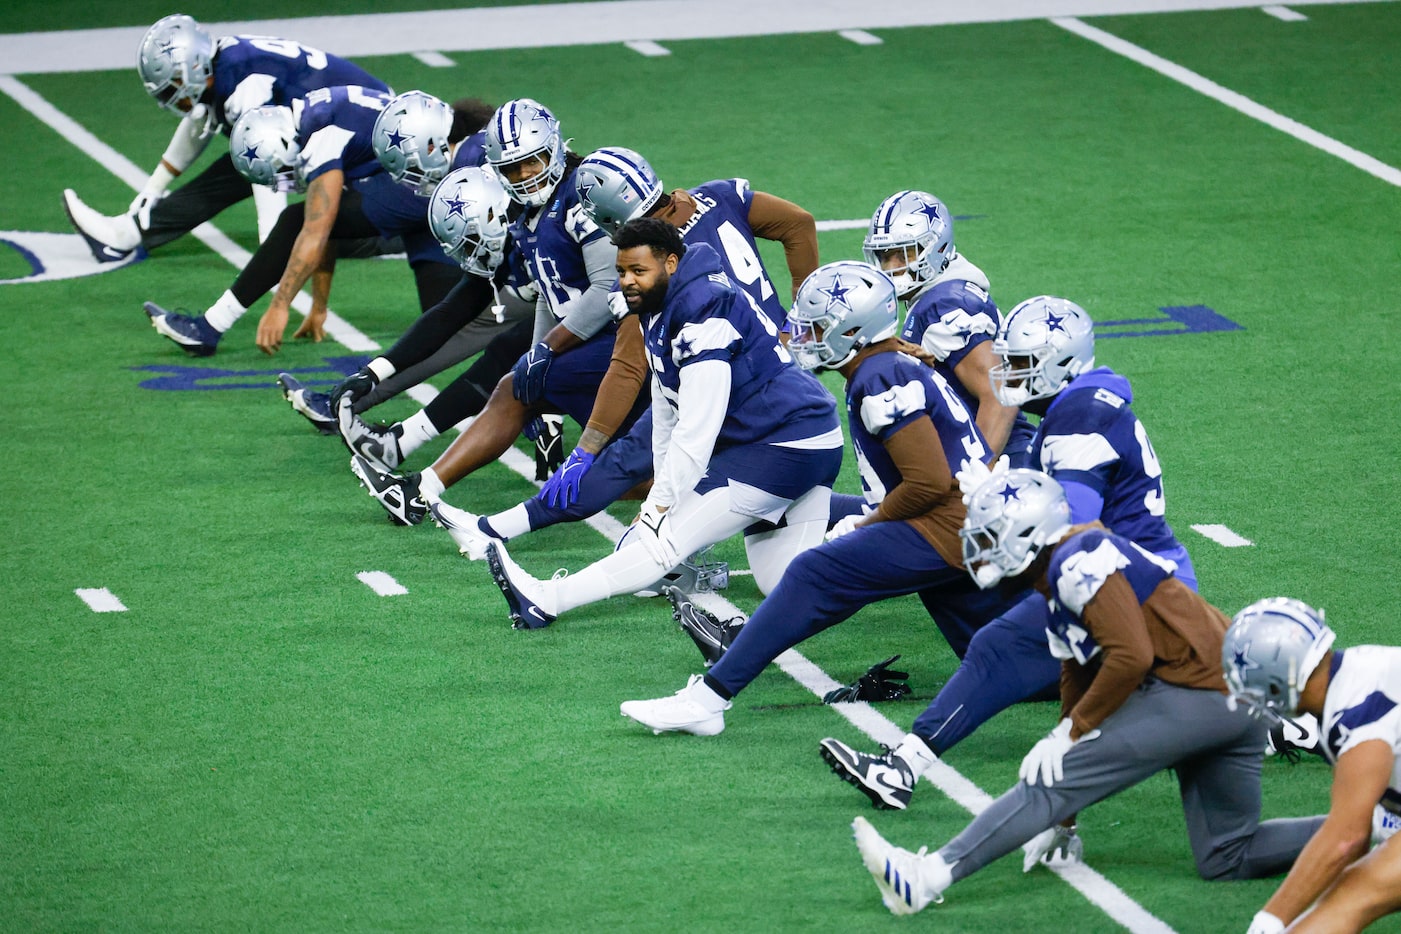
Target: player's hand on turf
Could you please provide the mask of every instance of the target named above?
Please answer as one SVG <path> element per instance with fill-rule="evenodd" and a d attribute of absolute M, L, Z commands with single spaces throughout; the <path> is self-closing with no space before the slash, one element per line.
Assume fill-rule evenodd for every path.
<path fill-rule="evenodd" d="M 1029 872 L 1039 864 L 1050 866 L 1061 866 L 1083 862 L 1083 843 L 1074 825 L 1067 826 L 1058 824 L 1044 831 L 1023 846 L 1024 853 L 1023 872 Z"/>
<path fill-rule="evenodd" d="M 858 701 L 877 702 L 898 700 L 912 692 L 908 684 L 909 672 L 892 670 L 888 667 L 902 656 L 896 654 L 871 667 L 854 683 L 831 691 L 824 695 L 823 702 L 827 704 Z"/>
<path fill-rule="evenodd" d="M 539 496 L 549 506 L 562 509 L 572 505 L 578 497 L 580 484 L 584 476 L 593 465 L 596 455 L 586 451 L 581 447 L 575 447 L 563 464 L 549 479 L 542 488 Z"/>
<path fill-rule="evenodd" d="M 308 338 L 314 342 L 320 342 L 324 339 L 326 322 L 328 313 L 326 308 L 312 310 L 294 334 L 294 339 Z"/>
<path fill-rule="evenodd" d="M 256 337 L 256 343 L 260 350 L 269 355 L 275 354 L 280 350 L 288 321 L 288 314 L 285 309 L 269 308 L 260 319 Z"/>

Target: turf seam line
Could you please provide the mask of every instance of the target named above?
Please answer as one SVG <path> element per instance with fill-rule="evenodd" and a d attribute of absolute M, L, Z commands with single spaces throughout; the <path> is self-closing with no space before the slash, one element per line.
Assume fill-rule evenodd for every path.
<path fill-rule="evenodd" d="M 1059 17 L 1048 20 L 1055 25 L 1129 59 L 1247 116 L 1338 158 L 1387 183 L 1401 188 L 1401 171 L 1377 159 L 1224 87 L 1201 75 L 1132 43 L 1071 17 Z"/>

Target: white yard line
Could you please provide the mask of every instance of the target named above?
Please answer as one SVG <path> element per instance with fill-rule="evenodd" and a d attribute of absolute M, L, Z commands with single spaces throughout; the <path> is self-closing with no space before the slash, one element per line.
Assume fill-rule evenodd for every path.
<path fill-rule="evenodd" d="M 1253 546 L 1254 542 L 1239 535 L 1225 525 L 1215 524 L 1195 524 L 1190 527 L 1200 534 L 1228 548 Z"/>
<path fill-rule="evenodd" d="M 671 55 L 670 50 L 656 42 L 651 40 L 629 40 L 624 43 L 625 46 L 646 57 L 663 57 Z"/>
<path fill-rule="evenodd" d="M 356 576 L 359 580 L 380 596 L 399 596 L 408 594 L 408 590 L 387 572 L 378 570 L 357 572 Z"/>
<path fill-rule="evenodd" d="M 1340 159 L 1394 186 L 1401 186 L 1401 171 L 1343 143 L 1255 102 L 1196 73 L 1136 45 L 1074 18 L 1055 18 L 1050 21 L 1056 25 L 1157 72 L 1233 109 Z"/>
<path fill-rule="evenodd" d="M 413 57 L 420 62 L 430 67 L 439 68 L 448 68 L 455 67 L 456 63 L 454 60 L 440 52 L 434 51 L 420 51 L 422 52 L 413 53 Z"/>
<path fill-rule="evenodd" d="M 1284 6 L 1277 5 L 1261 6 L 1261 11 L 1277 19 L 1287 22 L 1296 22 L 1307 21 L 1308 17 L 1296 11 Z"/>
<path fill-rule="evenodd" d="M 102 613 L 127 611 L 127 607 L 108 588 L 78 588 L 73 592 L 94 612 Z"/>

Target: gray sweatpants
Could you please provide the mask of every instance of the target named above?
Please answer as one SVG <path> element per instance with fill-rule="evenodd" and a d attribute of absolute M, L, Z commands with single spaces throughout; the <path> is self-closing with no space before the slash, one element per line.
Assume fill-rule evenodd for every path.
<path fill-rule="evenodd" d="M 1150 678 L 1101 727 L 1101 736 L 1073 746 L 1064 757 L 1064 779 L 1050 788 L 1017 782 L 939 851 L 958 881 L 1024 844 L 1038 833 L 1097 802 L 1166 769 L 1176 770 L 1189 837 L 1198 872 L 1205 879 L 1249 879 L 1277 874 L 1287 870 L 1324 817 L 1260 821 L 1261 799 L 1260 774 L 1267 727 L 1241 711 L 1229 712 L 1223 693 L 1177 687 Z"/>

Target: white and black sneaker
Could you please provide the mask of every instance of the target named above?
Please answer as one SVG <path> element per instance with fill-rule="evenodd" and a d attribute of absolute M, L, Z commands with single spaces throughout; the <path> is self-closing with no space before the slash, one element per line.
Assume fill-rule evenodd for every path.
<path fill-rule="evenodd" d="M 912 796 L 915 780 L 913 772 L 908 764 L 888 747 L 883 746 L 883 753 L 878 756 L 863 753 L 833 738 L 826 738 L 820 742 L 820 753 L 834 773 L 866 794 L 876 808 L 900 810 L 907 808 Z"/>
<path fill-rule="evenodd" d="M 96 261 L 100 263 L 112 263 L 127 260 L 141 247 L 141 231 L 134 218 L 129 215 L 105 216 L 86 205 L 71 188 L 63 191 L 64 209 L 73 227 L 85 240 Z"/>
<path fill-rule="evenodd" d="M 746 621 L 742 616 L 723 622 L 704 609 L 695 605 L 679 587 L 669 586 L 663 590 L 673 609 L 673 619 L 683 631 L 691 637 L 704 658 L 707 667 L 717 662 L 741 631 Z"/>
<path fill-rule="evenodd" d="M 403 463 L 404 457 L 399 443 L 402 431 L 399 425 L 382 425 L 368 423 L 356 415 L 350 414 L 348 418 L 341 418 L 338 428 L 342 438 L 351 452 L 359 455 L 381 472 L 391 473 Z"/>
<path fill-rule="evenodd" d="M 428 514 L 428 505 L 419 494 L 419 473 L 402 476 L 378 471 L 363 458 L 357 454 L 351 457 L 351 468 L 363 487 L 381 504 L 394 524 L 409 526 L 421 524 Z"/>

